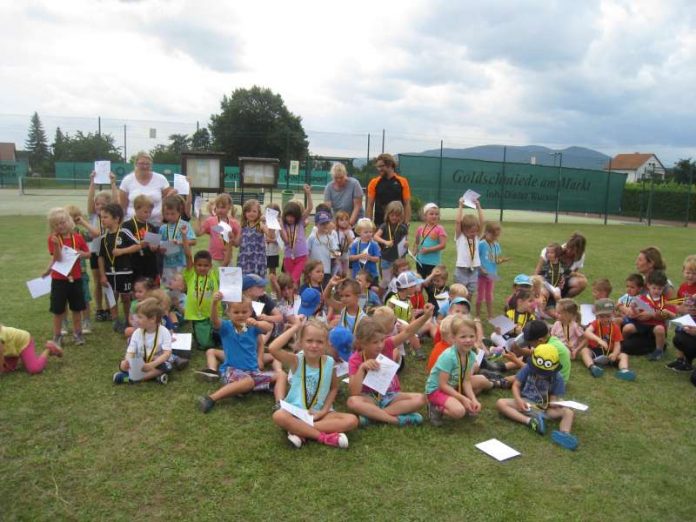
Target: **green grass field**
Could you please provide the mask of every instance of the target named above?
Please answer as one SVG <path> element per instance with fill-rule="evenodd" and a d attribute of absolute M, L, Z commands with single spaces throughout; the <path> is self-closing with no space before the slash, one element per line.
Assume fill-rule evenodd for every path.
<path fill-rule="evenodd" d="M 214 385 L 197 382 L 190 370 L 174 375 L 167 387 L 149 383 L 133 386 L 114 386 L 110 379 L 125 349 L 125 342 L 101 322 L 84 347 L 67 346 L 64 359 L 50 359 L 44 374 L 32 377 L 21 371 L 0 376 L 0 520 L 93 519 L 256 519 L 551 520 L 694 520 L 696 513 L 684 486 L 696 464 L 696 417 L 692 411 L 696 390 L 685 376 L 639 357 L 631 360 L 639 379 L 634 383 L 619 382 L 610 373 L 595 381 L 577 360 L 566 397 L 590 404 L 590 411 L 577 414 L 574 430 L 580 441 L 578 452 L 568 452 L 523 427 L 499 417 L 494 408 L 495 399 L 508 393 L 499 391 L 482 396 L 483 411 L 476 421 L 448 422 L 440 429 L 425 425 L 415 428 L 372 427 L 350 434 L 350 450 L 342 451 L 311 444 L 298 451 L 290 450 L 284 435 L 271 422 L 272 397 L 263 394 L 224 401 L 207 416 L 196 411 L 195 397 L 213 390 Z M 47 297 L 31 300 L 24 282 L 39 275 L 47 261 L 45 220 L 38 217 L 0 217 L 2 239 L 0 282 L 2 323 L 29 330 L 40 342 L 49 337 L 51 320 Z M 590 279 L 609 276 L 618 298 L 639 248 L 658 244 L 665 256 L 672 279 L 679 282 L 683 257 L 693 252 L 693 233 L 685 229 L 584 225 L 579 228 L 588 238 L 587 273 Z M 511 262 L 502 266 L 502 281 L 533 269 L 540 249 L 551 240 L 564 240 L 578 225 L 505 223 L 501 243 Z M 521 451 L 522 456 L 501 464 L 479 452 L 473 444 L 495 437 Z M 422 391 L 425 378 L 421 365 L 410 361 L 401 381 L 405 390 Z M 509 283 L 500 283 L 495 293 L 498 305 L 509 291 Z M 453 267 L 454 249 L 451 241 L 445 253 L 446 264 Z M 203 367 L 203 353 L 194 353 L 193 368 Z M 344 409 L 345 392 L 336 407 Z M 589 290 L 579 301 L 590 302 Z"/>

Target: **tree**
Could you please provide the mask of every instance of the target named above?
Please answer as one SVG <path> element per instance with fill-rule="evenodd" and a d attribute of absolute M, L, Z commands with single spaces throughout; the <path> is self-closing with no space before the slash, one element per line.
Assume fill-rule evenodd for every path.
<path fill-rule="evenodd" d="M 53 153 L 53 157 L 54 161 L 66 161 L 68 150 L 67 136 L 63 133 L 59 126 L 57 127 L 54 139 L 54 143 L 52 145 Z"/>
<path fill-rule="evenodd" d="M 33 171 L 43 173 L 47 173 L 50 168 L 50 152 L 47 143 L 47 137 L 37 112 L 35 112 L 31 119 L 30 127 L 28 137 L 25 143 L 25 148 L 28 153 L 29 163 Z"/>
<path fill-rule="evenodd" d="M 194 150 L 203 150 L 203 151 L 211 149 L 211 139 L 210 134 L 207 128 L 204 127 L 197 130 L 191 137 L 191 148 Z"/>
<path fill-rule="evenodd" d="M 184 134 L 173 134 L 169 136 L 170 143 L 166 146 L 161 144 L 156 146 L 150 152 L 154 163 L 165 163 L 176 164 L 180 163 L 181 157 L 181 153 L 186 150 L 190 149 L 192 139 Z"/>
<path fill-rule="evenodd" d="M 52 145 L 55 161 L 90 162 L 96 160 L 109 160 L 115 162 L 120 161 L 121 157 L 119 149 L 115 146 L 115 139 L 112 135 L 108 134 L 89 133 L 85 134 L 81 131 L 77 131 L 74 137 L 62 132 L 60 128 L 57 128 L 54 142 Z"/>
<path fill-rule="evenodd" d="M 225 153 L 229 162 L 236 164 L 239 156 L 265 157 L 278 158 L 283 166 L 288 165 L 290 159 L 302 159 L 308 154 L 308 141 L 299 117 L 290 112 L 286 107 L 281 96 L 273 93 L 270 89 L 254 86 L 250 89 L 236 89 L 230 97 L 224 96 L 221 102 L 221 114 L 211 116 L 210 130 L 212 134 L 214 149 Z"/>
<path fill-rule="evenodd" d="M 672 170 L 672 174 L 674 182 L 687 184 L 696 181 L 696 163 L 689 158 L 687 159 L 682 159 L 677 162 Z"/>

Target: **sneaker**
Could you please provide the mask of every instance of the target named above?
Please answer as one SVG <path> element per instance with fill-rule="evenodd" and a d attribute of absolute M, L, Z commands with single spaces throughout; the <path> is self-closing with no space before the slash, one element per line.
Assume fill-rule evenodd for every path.
<path fill-rule="evenodd" d="M 428 412 L 429 421 L 432 426 L 439 427 L 443 425 L 443 415 L 441 411 L 440 411 L 429 402 L 427 406 Z"/>
<path fill-rule="evenodd" d="M 216 382 L 220 379 L 218 372 L 209 368 L 205 368 L 205 369 L 193 372 L 198 379 L 208 382 Z"/>
<path fill-rule="evenodd" d="M 125 321 L 124 321 L 120 319 L 116 319 L 113 324 L 112 328 L 114 332 L 121 334 L 123 334 L 125 330 L 127 325 L 126 325 Z"/>
<path fill-rule="evenodd" d="M 287 438 L 288 440 L 295 448 L 300 449 L 302 446 L 306 441 L 307 440 L 299 436 L 288 432 Z"/>
<path fill-rule="evenodd" d="M 77 346 L 81 346 L 85 344 L 85 340 L 83 334 L 82 336 L 82 332 L 78 332 L 73 335 L 74 343 Z"/>
<path fill-rule="evenodd" d="M 84 334 L 88 334 L 92 333 L 91 322 L 89 318 L 86 318 L 82 320 L 82 333 Z"/>
<path fill-rule="evenodd" d="M 626 381 L 635 381 L 636 377 L 636 376 L 635 372 L 629 369 L 620 369 L 615 373 L 615 377 L 618 379 Z"/>
<path fill-rule="evenodd" d="M 529 422 L 528 425 L 531 430 L 534 431 L 540 435 L 544 435 L 546 431 L 545 420 L 543 414 L 534 413 Z"/>
<path fill-rule="evenodd" d="M 114 384 L 119 384 L 128 383 L 129 381 L 129 376 L 128 372 L 122 371 L 117 371 L 113 376 L 113 380 Z"/>
<path fill-rule="evenodd" d="M 95 320 L 98 322 L 108 321 L 110 316 L 109 312 L 106 310 L 97 310 L 95 313 Z"/>
<path fill-rule="evenodd" d="M 349 444 L 347 436 L 343 433 L 327 433 L 321 432 L 318 441 L 323 444 L 343 449 L 347 449 Z"/>
<path fill-rule="evenodd" d="M 359 425 L 362 429 L 363 428 L 367 427 L 373 424 L 373 421 L 367 417 L 360 415 L 359 418 Z"/>
<path fill-rule="evenodd" d="M 62 321 L 61 328 L 61 335 L 67 335 L 69 331 L 69 328 L 68 321 L 65 317 Z"/>
<path fill-rule="evenodd" d="M 198 398 L 198 404 L 199 408 L 202 413 L 208 413 L 215 405 L 215 401 L 208 396 L 203 396 Z"/>
<path fill-rule="evenodd" d="M 62 347 L 63 341 L 63 335 L 54 335 L 52 342 L 56 344 L 57 346 Z"/>
<path fill-rule="evenodd" d="M 63 356 L 63 351 L 60 346 L 53 341 L 47 341 L 45 345 L 45 348 L 50 352 L 48 353 L 52 356 L 60 357 L 59 358 Z"/>
<path fill-rule="evenodd" d="M 554 430 L 552 434 L 552 441 L 558 445 L 566 449 L 571 450 L 576 450 L 578 445 L 578 441 L 576 437 L 568 432 L 563 432 L 558 430 Z"/>
<path fill-rule="evenodd" d="M 416 426 L 421 425 L 423 421 L 423 417 L 420 413 L 414 412 L 416 413 L 409 413 L 398 415 L 399 426 L 403 426 L 412 425 Z"/>
<path fill-rule="evenodd" d="M 689 372 L 693 370 L 693 366 L 687 362 L 684 358 L 679 358 L 666 365 L 667 368 L 672 370 L 676 372 Z"/>
<path fill-rule="evenodd" d="M 160 384 L 165 385 L 168 383 L 168 375 L 169 374 L 163 373 L 161 374 L 155 378 L 155 381 Z"/>
<path fill-rule="evenodd" d="M 182 371 L 188 367 L 190 360 L 182 357 L 177 357 L 174 361 L 174 368 L 178 371 Z"/>
<path fill-rule="evenodd" d="M 664 351 L 663 349 L 656 348 L 653 352 L 648 355 L 648 360 L 652 362 L 658 361 L 663 357 Z"/>
<path fill-rule="evenodd" d="M 603 376 L 604 372 L 604 370 L 600 367 L 596 365 L 591 365 L 593 366 L 590 366 L 589 370 L 593 377 L 597 378 Z"/>
<path fill-rule="evenodd" d="M 594 364 L 600 366 L 606 366 L 610 364 L 610 358 L 605 355 L 601 355 L 594 358 Z"/>

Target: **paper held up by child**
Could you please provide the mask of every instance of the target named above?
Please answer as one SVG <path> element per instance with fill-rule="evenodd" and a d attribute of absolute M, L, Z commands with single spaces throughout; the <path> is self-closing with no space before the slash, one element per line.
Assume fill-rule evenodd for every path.
<path fill-rule="evenodd" d="M 264 303 L 257 301 L 252 301 L 251 303 L 254 312 L 257 317 L 263 313 L 263 308 L 264 310 L 265 304 Z"/>
<path fill-rule="evenodd" d="M 580 304 L 581 320 L 581 325 L 586 326 L 592 323 L 596 318 L 594 313 L 593 304 Z"/>
<path fill-rule="evenodd" d="M 376 391 L 381 394 L 386 394 L 390 384 L 399 367 L 397 363 L 380 353 L 375 360 L 379 363 L 379 369 L 375 370 L 369 371 L 363 381 L 364 385 Z"/>
<path fill-rule="evenodd" d="M 173 334 L 171 347 L 173 352 L 176 351 L 185 351 L 190 352 L 192 344 L 192 333 L 177 333 Z"/>
<path fill-rule="evenodd" d="M 553 401 L 548 404 L 552 405 L 566 407 L 580 411 L 587 411 L 589 408 L 589 406 L 575 401 L 569 400 L 562 400 L 560 401 Z"/>
<path fill-rule="evenodd" d="M 173 181 L 173 187 L 179 195 L 185 196 L 189 194 L 190 188 L 187 178 L 183 175 L 179 174 L 174 174 Z"/>
<path fill-rule="evenodd" d="M 640 311 L 651 313 L 653 310 L 651 306 L 646 302 L 642 299 L 636 298 L 637 299 L 633 299 L 631 306 Z"/>
<path fill-rule="evenodd" d="M 242 298 L 242 271 L 240 267 L 219 267 L 219 290 L 223 296 L 223 301 L 228 302 L 241 302 Z"/>
<path fill-rule="evenodd" d="M 313 427 L 314 423 L 313 416 L 305 409 L 297 407 L 281 399 L 280 404 L 281 408 L 300 420 Z"/>
<path fill-rule="evenodd" d="M 348 362 L 343 361 L 345 362 L 337 363 L 336 363 L 334 367 L 337 379 L 338 378 L 340 378 L 349 373 L 349 366 Z"/>
<path fill-rule="evenodd" d="M 211 228 L 212 231 L 220 234 L 223 240 L 227 243 L 230 241 L 230 235 L 232 231 L 231 226 L 227 223 L 222 221 Z"/>
<path fill-rule="evenodd" d="M 26 282 L 27 287 L 33 299 L 49 294 L 51 290 L 51 276 L 44 276 L 46 277 L 37 278 Z"/>
<path fill-rule="evenodd" d="M 405 256 L 408 252 L 407 239 L 405 236 L 397 245 L 397 249 L 399 258 L 401 258 Z"/>
<path fill-rule="evenodd" d="M 489 439 L 489 440 L 476 444 L 475 447 L 490 456 L 501 462 L 520 455 L 520 452 L 496 439 Z"/>
<path fill-rule="evenodd" d="M 144 360 L 139 357 L 128 358 L 129 368 L 129 380 L 134 382 L 140 381 L 144 378 L 144 374 L 143 370 Z"/>
<path fill-rule="evenodd" d="M 80 254 L 75 250 L 63 244 L 61 251 L 61 260 L 53 263 L 51 269 L 68 278 L 72 269 Z"/>
<path fill-rule="evenodd" d="M 696 327 L 696 323 L 691 316 L 692 315 L 687 314 L 682 316 L 681 316 L 670 321 L 673 323 L 678 325 L 692 327 Z"/>
<path fill-rule="evenodd" d="M 147 231 L 146 231 L 144 236 L 143 241 L 147 243 L 151 246 L 159 246 L 161 242 L 161 237 L 159 234 Z"/>
<path fill-rule="evenodd" d="M 95 173 L 94 184 L 107 184 L 107 185 L 111 183 L 110 175 L 111 169 L 111 161 L 106 160 L 102 161 L 94 161 L 94 168 Z"/>
<path fill-rule="evenodd" d="M 489 319 L 489 323 L 495 327 L 500 329 L 500 334 L 503 335 L 507 334 L 515 328 L 515 323 L 510 319 L 506 316 L 500 315 Z"/>
<path fill-rule="evenodd" d="M 266 225 L 268 229 L 275 230 L 281 230 L 281 226 L 279 220 L 278 221 L 279 212 L 272 208 L 265 208 L 265 215 Z"/>
<path fill-rule="evenodd" d="M 466 206 L 470 208 L 476 208 L 476 202 L 480 199 L 480 194 L 470 189 L 468 189 L 464 194 L 460 200 Z"/>
<path fill-rule="evenodd" d="M 200 196 L 196 196 L 194 200 L 193 209 L 194 207 L 194 215 L 198 218 L 200 218 L 201 210 L 203 202 L 203 198 Z"/>
<path fill-rule="evenodd" d="M 181 249 L 180 245 L 177 244 L 173 241 L 169 240 L 165 240 L 160 242 L 159 246 L 165 250 L 165 255 L 175 255 L 179 253 Z"/>

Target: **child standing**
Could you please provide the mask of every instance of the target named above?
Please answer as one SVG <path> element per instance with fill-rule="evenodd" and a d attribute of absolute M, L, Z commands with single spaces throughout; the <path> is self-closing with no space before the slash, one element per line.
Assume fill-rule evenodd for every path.
<path fill-rule="evenodd" d="M 440 208 L 434 203 L 427 203 L 422 210 L 422 215 L 424 223 L 416 230 L 415 239 L 415 253 L 418 271 L 424 279 L 428 277 L 435 266 L 441 264 L 442 252 L 446 246 L 447 238 L 446 232 L 439 222 L 440 218 Z"/>
<path fill-rule="evenodd" d="M 615 305 L 611 299 L 599 299 L 595 304 L 594 311 L 596 318 L 587 328 L 584 334 L 588 342 L 588 347 L 583 349 L 581 353 L 583 362 L 589 370 L 593 377 L 601 377 L 604 372 L 602 366 L 609 365 L 618 366 L 619 370 L 615 373 L 616 378 L 627 381 L 635 381 L 635 373 L 628 369 L 628 355 L 621 352 L 621 342 L 623 338 L 619 327 L 612 321 Z"/>
<path fill-rule="evenodd" d="M 570 351 L 571 358 L 575 359 L 578 353 L 585 347 L 586 341 L 583 328 L 579 325 L 579 312 L 577 304 L 572 299 L 566 298 L 562 298 L 556 304 L 556 312 L 558 316 L 558 320 L 553 325 L 551 329 L 551 335 L 559 338 Z"/>
<path fill-rule="evenodd" d="M 551 344 L 541 344 L 534 348 L 532 355 L 524 368 L 517 373 L 512 387 L 513 399 L 498 399 L 496 406 L 501 414 L 515 421 L 526 425 L 532 430 L 541 435 L 546 434 L 546 418 L 555 419 L 560 419 L 559 430 L 555 430 L 552 434 L 552 441 L 565 449 L 574 450 L 578 447 L 578 440 L 571 432 L 574 416 L 574 412 L 569 408 L 556 406 L 551 404 L 565 393 L 565 384 L 559 370 L 560 363 L 557 351 Z"/>
<path fill-rule="evenodd" d="M 266 256 L 268 273 L 270 278 L 275 278 L 277 269 L 280 265 L 280 245 L 281 239 L 280 234 L 280 230 L 267 228 L 266 243 Z M 280 217 L 280 208 L 278 204 L 274 203 L 266 204 L 266 209 L 275 210 Z"/>
<path fill-rule="evenodd" d="M 669 369 L 679 372 L 693 371 L 692 362 L 696 354 L 696 327 L 684 326 L 677 327 L 673 340 L 674 347 L 677 351 L 677 355 L 676 359 L 666 365 Z M 680 313 L 691 315 L 692 319 L 696 318 L 696 255 L 690 255 L 685 260 L 683 264 L 683 275 L 684 281 L 680 286 L 677 292 L 677 297 L 681 304 L 679 308 Z"/>
<path fill-rule="evenodd" d="M 51 281 L 50 310 L 53 315 L 53 342 L 60 347 L 62 343 L 61 327 L 67 304 L 72 312 L 73 336 L 75 345 L 83 345 L 85 341 L 82 333 L 81 314 L 86 309 L 81 278 L 82 274 L 80 262 L 74 262 L 68 277 L 50 268 Z M 48 249 L 54 263 L 62 261 L 62 248 L 66 246 L 78 252 L 81 258 L 89 258 L 90 254 L 87 246 L 82 236 L 74 232 L 74 223 L 67 210 L 60 208 L 53 208 L 48 215 L 48 221 L 51 231 L 48 240 Z"/>
<path fill-rule="evenodd" d="M 90 280 L 87 268 L 87 260 L 81 257 L 80 261 L 82 288 L 85 304 L 85 310 L 81 313 L 82 329 L 83 334 L 88 334 L 92 332 L 90 320 L 91 314 L 91 304 L 92 298 L 90 290 Z M 89 231 L 88 223 L 84 218 L 80 209 L 74 205 L 69 205 L 65 207 L 75 224 L 75 232 L 80 234 L 87 245 L 91 243 L 91 234 Z M 67 319 L 63 318 L 62 336 L 67 334 Z"/>
<path fill-rule="evenodd" d="M 497 267 L 500 264 L 509 260 L 503 257 L 501 247 L 498 241 L 501 233 L 501 224 L 494 222 L 486 222 L 484 229 L 484 240 L 479 242 L 478 252 L 481 265 L 478 278 L 478 292 L 476 300 L 476 316 L 480 317 L 481 303 L 485 301 L 488 318 L 493 318 L 493 297 L 495 282 L 498 278 Z"/>
<path fill-rule="evenodd" d="M 231 196 L 227 193 L 221 193 L 213 200 L 212 214 L 203 221 L 199 218 L 193 222 L 195 234 L 198 235 L 208 234 L 210 238 L 208 249 L 213 260 L 223 266 L 227 266 L 232 258 L 232 246 L 238 245 L 241 229 L 238 221 L 234 219 L 235 209 Z M 216 228 L 222 223 L 228 224 L 231 230 L 226 241 L 221 232 Z"/>
<path fill-rule="evenodd" d="M 63 357 L 63 351 L 54 341 L 47 341 L 45 345 L 45 349 L 38 357 L 36 354 L 34 341 L 29 332 L 19 329 L 5 326 L 0 324 L 0 373 L 6 373 L 15 371 L 20 358 L 28 374 L 37 374 L 42 372 L 46 364 L 49 355 L 59 357 Z"/>
<path fill-rule="evenodd" d="M 311 192 L 311 187 L 305 184 L 304 189 L 307 200 L 307 209 L 299 201 L 291 200 L 283 207 L 281 237 L 285 245 L 283 263 L 283 270 L 290 275 L 298 286 L 300 283 L 300 277 L 303 272 L 304 266 L 307 260 L 307 256 L 308 252 L 305 234 L 306 220 L 310 213 L 313 207 Z"/>
<path fill-rule="evenodd" d="M 257 342 L 259 336 L 272 330 L 272 324 L 264 321 L 257 321 L 251 317 L 252 311 L 251 301 L 246 297 L 237 303 L 228 303 L 227 310 L 228 320 L 220 320 L 218 309 L 223 296 L 220 292 L 215 292 L 211 309 L 211 319 L 214 327 L 220 331 L 224 354 L 224 361 L 219 370 L 222 387 L 212 394 L 199 398 L 199 408 L 204 413 L 208 413 L 220 399 L 253 391 L 269 391 L 275 382 L 274 392 L 277 402 L 285 396 L 286 384 L 286 375 L 281 371 L 260 371 L 263 366 L 263 346 Z"/>
<path fill-rule="evenodd" d="M 331 230 L 331 225 L 332 221 L 330 213 L 325 211 L 317 211 L 315 215 L 315 227 L 307 240 L 307 244 L 309 259 L 318 260 L 321 262 L 323 269 L 323 282 L 325 286 L 331 278 L 332 272 L 332 260 L 340 255 L 338 241 L 338 237 L 336 231 Z"/>
<path fill-rule="evenodd" d="M 334 215 L 340 255 L 337 260 L 340 266 L 338 273 L 347 276 L 349 272 L 349 250 L 350 246 L 355 239 L 355 235 L 350 224 L 350 216 L 346 211 L 340 210 L 335 213 L 335 217 Z"/>
<path fill-rule="evenodd" d="M 160 384 L 168 384 L 168 375 L 172 369 L 172 365 L 168 361 L 172 353 L 171 342 L 171 334 L 162 323 L 162 307 L 156 298 L 147 298 L 138 305 L 136 311 L 137 319 L 139 326 L 130 338 L 125 359 L 121 361 L 118 372 L 114 374 L 113 381 L 116 385 L 131 382 L 129 373 L 133 359 L 142 359 L 144 363 L 142 367 L 143 381 L 154 380 Z"/>
<path fill-rule="evenodd" d="M 241 237 L 237 265 L 241 268 L 244 275 L 251 274 L 256 274 L 263 278 L 265 277 L 267 269 L 266 260 L 266 250 L 265 243 L 267 230 L 261 219 L 261 204 L 255 199 L 249 199 L 243 205 L 242 210 Z"/>
<path fill-rule="evenodd" d="M 475 201 L 478 215 L 478 219 L 472 215 L 463 215 L 464 202 L 461 198 L 455 220 L 455 239 L 457 255 L 455 277 L 455 282 L 466 285 L 469 295 L 469 299 L 473 299 L 473 296 L 477 291 L 479 269 L 481 264 L 479 252 L 480 235 L 480 229 L 481 225 L 484 221 L 483 211 L 479 201 Z"/>
<path fill-rule="evenodd" d="M 348 448 L 348 439 L 345 433 L 356 429 L 359 423 L 355 415 L 333 411 L 333 406 L 338 390 L 339 383 L 334 370 L 334 359 L 324 354 L 327 348 L 328 331 L 325 325 L 316 320 L 298 322 L 271 343 L 269 350 L 274 357 L 291 370 L 290 389 L 284 400 L 292 405 L 309 411 L 314 420 L 313 427 L 284 410 L 280 409 L 273 414 L 274 423 L 288 432 L 288 439 L 296 448 L 300 448 L 308 438 L 326 445 L 341 448 Z M 299 353 L 286 352 L 282 348 L 298 335 Z"/>
<path fill-rule="evenodd" d="M 399 201 L 392 201 L 387 206 L 385 210 L 385 220 L 374 235 L 374 240 L 381 245 L 381 259 L 380 264 L 382 277 L 381 282 L 381 287 L 385 289 L 392 276 L 392 264 L 401 257 L 399 250 L 399 246 L 403 240 L 407 238 L 408 232 L 408 228 L 404 221 L 404 209 L 403 204 Z M 405 249 L 408 250 L 408 244 L 405 242 Z"/>
<path fill-rule="evenodd" d="M 372 277 L 374 282 L 379 280 L 379 275 L 377 263 L 380 259 L 380 247 L 373 239 L 373 235 L 375 228 L 374 223 L 368 218 L 361 218 L 356 222 L 355 231 L 359 237 L 351 244 L 350 251 L 349 260 L 352 264 L 352 277 L 355 278 L 358 272 L 362 269 L 366 270 Z"/>
<path fill-rule="evenodd" d="M 165 253 L 163 262 L 162 283 L 165 287 L 169 287 L 175 275 L 181 273 L 186 265 L 186 261 L 182 246 L 182 227 L 185 227 L 187 238 L 191 246 L 195 245 L 195 241 L 196 237 L 192 227 L 182 218 L 182 214 L 184 205 L 182 199 L 178 196 L 167 196 L 163 202 L 163 216 L 166 223 L 160 227 L 160 232 L 161 240 L 168 243 L 169 249 L 161 246 L 160 250 Z"/>
<path fill-rule="evenodd" d="M 145 238 L 147 233 L 159 234 L 159 227 L 148 223 L 152 214 L 154 206 L 151 198 L 144 194 L 140 194 L 133 200 L 134 216 L 123 224 L 123 228 L 130 231 L 135 239 L 143 247 L 131 258 L 133 269 L 133 281 L 137 280 L 141 278 L 147 278 L 159 285 L 159 269 L 157 255 L 157 248 L 148 244 Z"/>

